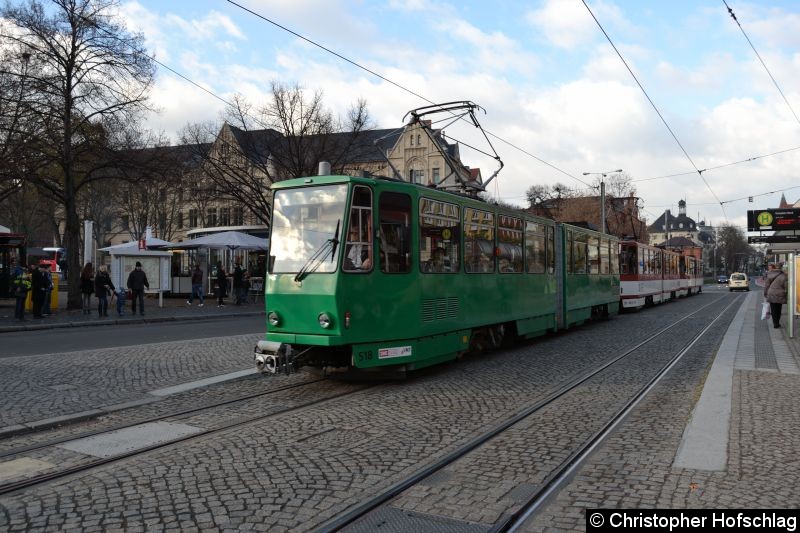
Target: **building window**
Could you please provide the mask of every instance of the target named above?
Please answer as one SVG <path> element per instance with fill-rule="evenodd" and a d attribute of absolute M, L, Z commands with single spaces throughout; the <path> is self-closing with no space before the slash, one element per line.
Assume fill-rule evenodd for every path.
<path fill-rule="evenodd" d="M 228 207 L 220 209 L 220 226 L 229 226 L 231 221 L 231 208 Z"/>
<path fill-rule="evenodd" d="M 189 225 L 190 228 L 194 228 L 198 226 L 198 210 L 196 209 L 190 209 L 188 213 Z"/>
<path fill-rule="evenodd" d="M 207 211 L 207 215 L 205 227 L 215 227 L 217 224 L 217 208 L 209 208 Z"/>
<path fill-rule="evenodd" d="M 129 228 L 129 216 L 124 214 L 121 218 L 121 222 L 122 230 L 128 230 Z"/>
<path fill-rule="evenodd" d="M 178 212 L 177 215 L 177 227 L 178 229 L 182 229 L 183 227 L 183 212 Z"/>
<path fill-rule="evenodd" d="M 414 134 L 410 135 L 410 145 L 413 146 L 414 146 L 414 135 L 412 135 Z"/>
<path fill-rule="evenodd" d="M 235 207 L 233 210 L 233 217 L 232 224 L 235 226 L 239 226 L 243 225 L 243 207 Z"/>
<path fill-rule="evenodd" d="M 679 228 L 683 229 L 681 228 L 683 228 L 683 223 L 679 223 Z"/>
<path fill-rule="evenodd" d="M 434 185 L 438 184 L 440 179 L 440 170 L 438 167 L 434 167 L 433 169 L 432 167 L 432 181 Z"/>
<path fill-rule="evenodd" d="M 417 134 L 417 145 L 420 146 L 421 144 L 421 135 L 419 134 Z"/>

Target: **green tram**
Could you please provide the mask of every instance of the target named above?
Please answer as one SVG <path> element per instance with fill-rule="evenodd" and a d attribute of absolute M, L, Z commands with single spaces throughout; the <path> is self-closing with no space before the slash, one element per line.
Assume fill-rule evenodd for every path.
<path fill-rule="evenodd" d="M 308 365 L 334 372 L 357 369 L 365 371 L 408 371 L 451 360 L 469 351 L 495 347 L 511 337 L 532 337 L 579 324 L 589 319 L 619 313 L 618 240 L 612 236 L 499 207 L 473 198 L 392 179 L 339 176 L 318 176 L 275 183 L 269 265 L 265 288 L 267 333 L 255 348 L 256 366 L 264 373 Z"/>

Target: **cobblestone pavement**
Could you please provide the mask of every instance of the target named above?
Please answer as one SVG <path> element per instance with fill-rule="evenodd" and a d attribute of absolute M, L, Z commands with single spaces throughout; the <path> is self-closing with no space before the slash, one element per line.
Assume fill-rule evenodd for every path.
<path fill-rule="evenodd" d="M 159 398 L 153 397 L 153 402 L 135 406 L 128 409 L 118 410 L 78 423 L 54 427 L 32 433 L 23 433 L 0 440 L 0 453 L 53 440 L 74 437 L 88 432 L 101 431 L 123 425 L 131 425 L 157 417 L 161 417 L 177 412 L 199 407 L 216 404 L 229 400 L 319 379 L 316 375 L 304 371 L 289 375 L 278 375 L 267 377 L 255 374 L 232 381 L 228 381 L 204 387 L 191 389 L 181 393 Z"/>
<path fill-rule="evenodd" d="M 561 464 L 578 448 L 595 434 L 684 347 L 685 339 L 693 337 L 716 318 L 730 301 L 723 301 L 675 329 L 681 333 L 662 336 L 632 353 L 622 361 L 607 368 L 584 384 L 540 410 L 442 471 L 405 492 L 392 503 L 392 507 L 424 514 L 490 526 L 499 521 L 505 513 L 512 512 Z M 723 324 L 717 328 L 719 339 L 727 323 L 723 316 Z M 731 318 L 739 306 L 735 306 L 728 314 Z M 698 351 L 695 356 L 703 357 L 707 352 Z"/>
<path fill-rule="evenodd" d="M 17 530 L 32 529 L 57 530 L 76 528 L 88 531 L 181 529 L 190 531 L 205 528 L 271 530 L 307 530 L 441 456 L 519 410 L 534 403 L 578 373 L 620 352 L 620 340 L 631 346 L 673 319 L 714 300 L 717 296 L 703 295 L 650 310 L 578 329 L 483 357 L 472 357 L 455 365 L 444 365 L 404 382 L 386 384 L 350 397 L 219 434 L 123 460 L 55 484 L 0 498 L 0 529 Z M 599 398 L 608 390 L 598 390 Z"/>
<path fill-rule="evenodd" d="M 800 375 L 772 370 L 735 370 L 733 376 L 731 425 L 729 432 L 727 469 L 723 472 L 676 468 L 673 463 L 686 424 L 702 388 L 713 350 L 712 345 L 707 356 L 685 359 L 634 412 L 623 428 L 616 432 L 544 511 L 526 524 L 525 531 L 585 531 L 585 509 L 597 507 L 610 508 L 709 508 L 800 508 L 800 463 L 796 460 L 799 443 L 800 413 L 797 409 L 797 399 L 800 392 Z M 754 298 L 756 305 L 747 311 L 754 316 L 760 309 L 760 301 Z M 742 327 L 758 327 L 758 321 L 751 318 Z"/>
<path fill-rule="evenodd" d="M 0 359 L 0 397 L 3 408 L 0 412 L 0 427 L 29 422 L 141 399 L 151 390 L 253 367 L 249 356 L 260 335 L 241 335 L 233 337 L 147 344 L 116 348 Z"/>

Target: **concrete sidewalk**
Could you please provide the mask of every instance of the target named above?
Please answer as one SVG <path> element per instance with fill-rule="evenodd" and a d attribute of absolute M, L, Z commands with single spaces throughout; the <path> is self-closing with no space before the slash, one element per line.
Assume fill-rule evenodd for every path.
<path fill-rule="evenodd" d="M 778 451 L 786 451 L 786 457 L 792 457 L 800 447 L 800 434 L 792 430 L 800 420 L 797 409 L 788 409 L 800 388 L 800 340 L 796 335 L 793 340 L 788 337 L 787 324 L 791 310 L 784 305 L 780 329 L 773 328 L 771 319 L 760 320 L 763 292 L 756 289 L 748 295 L 730 326 L 717 353 L 701 394 L 686 428 L 674 463 L 674 467 L 708 471 L 730 471 L 746 457 L 756 471 L 770 472 L 778 465 L 768 464 Z"/>
<path fill-rule="evenodd" d="M 0 334 L 5 332 L 91 326 L 150 323 L 170 321 L 188 321 L 229 317 L 262 315 L 266 312 L 263 296 L 254 301 L 251 296 L 246 304 L 235 306 L 230 296 L 224 300 L 225 304 L 222 308 L 217 306 L 217 299 L 211 296 L 205 298 L 205 306 L 199 307 L 197 298 L 190 307 L 184 297 L 163 297 L 163 306 L 159 308 L 159 301 L 157 295 L 150 295 L 145 298 L 145 316 L 133 315 L 130 301 L 126 302 L 123 316 L 118 316 L 116 309 L 116 299 L 109 304 L 108 317 L 98 317 L 97 299 L 92 297 L 92 314 L 84 314 L 82 310 L 66 310 L 66 292 L 59 292 L 59 306 L 51 315 L 40 319 L 34 319 L 31 311 L 25 312 L 25 321 L 20 321 L 14 318 L 14 309 L 15 301 L 11 299 L 0 299 Z"/>

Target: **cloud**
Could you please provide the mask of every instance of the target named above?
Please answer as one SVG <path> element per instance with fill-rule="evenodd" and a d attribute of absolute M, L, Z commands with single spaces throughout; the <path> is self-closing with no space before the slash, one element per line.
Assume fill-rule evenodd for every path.
<path fill-rule="evenodd" d="M 572 0 L 545 0 L 543 8 L 528 12 L 525 19 L 553 46 L 568 49 L 573 49 L 596 40 L 600 34 L 596 24 L 588 11 L 580 2 Z M 621 11 L 616 5 L 598 1 L 590 6 L 595 15 L 606 28 L 614 27 L 631 29 L 632 25 L 627 21 Z"/>

